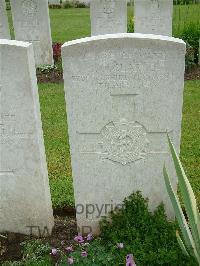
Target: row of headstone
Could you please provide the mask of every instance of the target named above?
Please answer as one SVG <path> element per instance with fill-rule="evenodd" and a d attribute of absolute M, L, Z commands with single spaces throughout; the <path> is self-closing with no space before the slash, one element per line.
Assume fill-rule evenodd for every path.
<path fill-rule="evenodd" d="M 134 0 L 134 11 L 135 33 L 141 33 L 154 34 L 170 36 L 172 35 L 172 24 L 173 4 L 173 0 Z M 90 4 L 91 30 L 91 36 L 97 35 L 113 33 L 127 33 L 127 0 L 92 0 Z"/>
<path fill-rule="evenodd" d="M 73 41 L 64 44 L 62 48 L 62 55 L 66 95 L 69 135 L 77 217 L 77 222 L 80 229 L 89 228 L 96 235 L 99 231 L 98 221 L 117 206 L 121 205 L 124 198 L 134 191 L 140 190 L 150 200 L 150 209 L 154 210 L 161 202 L 165 203 L 168 218 L 173 218 L 174 213 L 165 188 L 162 170 L 165 163 L 173 179 L 173 186 L 176 190 L 177 180 L 167 144 L 167 132 L 179 151 L 180 139 L 183 95 L 185 43 L 181 40 L 165 36 L 120 33 L 116 34 L 96 36 Z M 53 226 L 53 218 L 40 113 L 33 47 L 42 37 L 37 33 L 33 44 L 18 41 L 0 40 L 0 232 L 8 231 L 28 234 L 32 233 L 37 235 L 45 229 L 50 233 Z M 46 13 L 36 5 L 32 5 L 31 14 L 32 22 L 28 17 L 27 11 L 31 7 L 25 2 L 37 2 L 18 0 L 17 2 L 22 3 L 23 11 L 16 6 L 16 0 L 11 0 L 11 4 L 15 11 L 14 20 L 23 29 L 30 28 L 30 23 L 38 29 L 38 22 L 32 14 L 41 19 Z M 18 12 L 25 17 L 20 19 Z"/>
<path fill-rule="evenodd" d="M 134 191 L 140 190 L 143 194 L 149 198 L 151 211 L 161 202 L 165 202 L 168 217 L 173 217 L 173 210 L 166 191 L 162 174 L 163 163 L 166 164 L 173 179 L 173 187 L 176 188 L 176 178 L 167 143 L 167 132 L 171 137 L 178 151 L 180 146 L 180 139 L 183 95 L 185 43 L 181 40 L 162 36 L 125 33 L 91 37 L 69 42 L 63 45 L 62 50 L 66 98 L 68 109 L 68 123 L 76 206 L 77 210 L 77 221 L 79 228 L 91 228 L 94 235 L 99 232 L 98 222 L 102 216 L 106 215 L 116 206 L 122 203 L 123 199 Z M 37 234 L 46 228 L 50 234 L 53 226 L 53 219 L 43 139 L 33 51 L 32 44 L 23 42 L 0 40 L 0 232 L 8 231 L 29 234 Z"/>
<path fill-rule="evenodd" d="M 48 9 L 48 0 L 11 0 L 11 6 L 16 40 L 32 42 L 34 49 L 35 61 L 36 65 L 53 64 L 53 60 L 52 43 L 50 25 L 49 13 Z M 158 34 L 171 36 L 172 32 L 172 22 L 173 0 L 164 1 L 162 0 L 135 0 L 135 32 Z M 91 32 L 92 36 L 97 35 L 115 33 L 127 33 L 127 0 L 93 0 L 90 5 L 91 27 Z M 5 7 L 5 0 L 0 0 L 0 15 L 2 19 L 0 23 L 0 38 L 10 39 L 10 35 L 9 30 Z M 57 0 L 51 0 L 49 3 L 56 4 Z"/>

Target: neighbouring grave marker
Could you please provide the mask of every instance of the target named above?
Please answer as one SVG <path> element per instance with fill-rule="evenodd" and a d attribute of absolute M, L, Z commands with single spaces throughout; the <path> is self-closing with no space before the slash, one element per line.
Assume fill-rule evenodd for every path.
<path fill-rule="evenodd" d="M 50 24 L 48 5 L 48 0 L 11 0 L 11 4 L 13 20 L 14 27 L 16 40 L 32 42 L 34 48 L 35 62 L 37 66 L 46 64 L 53 65 L 53 57 L 52 44 Z"/>
<path fill-rule="evenodd" d="M 150 34 L 154 34 L 170 36 L 172 35 L 172 27 L 173 5 L 173 0 L 134 0 L 134 20 L 135 32 L 140 33 Z"/>
<path fill-rule="evenodd" d="M 176 178 L 167 143 L 167 131 L 172 138 L 175 146 L 179 151 L 180 139 L 184 80 L 185 50 L 185 43 L 181 40 L 163 36 L 135 34 L 114 34 L 81 39 L 65 43 L 62 48 L 66 99 L 68 110 L 68 123 L 76 206 L 77 206 L 77 221 L 80 229 L 86 226 L 91 226 L 94 233 L 98 233 L 98 223 L 100 216 L 104 216 L 115 206 L 122 203 L 123 199 L 134 191 L 140 190 L 150 201 L 150 208 L 153 209 L 163 201 L 166 205 L 168 217 L 173 217 L 174 213 L 166 191 L 162 170 L 165 162 L 173 178 L 173 185 L 176 189 Z"/>
<path fill-rule="evenodd" d="M 0 0 L 0 39 L 10 39 L 10 33 L 8 21 L 6 9 L 6 5 L 5 0 Z"/>
<path fill-rule="evenodd" d="M 43 234 L 45 231 L 51 233 L 54 222 L 49 188 L 47 167 L 44 146 L 39 104 L 39 100 L 35 69 L 33 50 L 32 44 L 23 42 L 3 40 L 0 40 L 0 232 L 8 231 L 17 233 L 30 234 L 31 232 L 36 235 Z"/>
<path fill-rule="evenodd" d="M 60 0 L 49 0 L 49 4 L 52 5 L 59 5 L 60 4 Z"/>
<path fill-rule="evenodd" d="M 91 35 L 98 35 L 116 33 L 126 33 L 127 31 L 127 0 L 92 0 L 90 4 L 90 8 L 91 28 Z"/>

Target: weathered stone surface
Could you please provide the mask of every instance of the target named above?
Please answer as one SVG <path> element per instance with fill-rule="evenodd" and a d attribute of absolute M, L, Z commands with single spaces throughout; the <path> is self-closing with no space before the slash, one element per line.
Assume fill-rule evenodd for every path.
<path fill-rule="evenodd" d="M 0 39 L 10 39 L 10 32 L 8 22 L 7 14 L 6 9 L 6 5 L 5 0 L 0 0 Z"/>
<path fill-rule="evenodd" d="M 16 40 L 32 42 L 34 48 L 35 62 L 37 66 L 45 64 L 53 64 L 53 60 L 52 43 L 50 25 L 48 6 L 48 0 L 11 0 L 11 4 L 15 34 Z"/>
<path fill-rule="evenodd" d="M 162 170 L 165 162 L 173 178 L 173 185 L 176 189 L 176 178 L 168 149 L 166 131 L 172 137 L 177 150 L 179 149 L 181 129 L 182 103 L 184 80 L 184 67 L 185 43 L 181 40 L 163 36 L 135 34 L 115 34 L 111 35 L 104 35 L 72 41 L 64 44 L 62 50 L 65 86 L 72 165 L 78 226 L 91 226 L 94 233 L 98 232 L 99 211 L 104 216 L 112 207 L 122 203 L 123 199 L 134 191 L 141 190 L 144 196 L 149 197 L 151 210 L 155 208 L 162 200 L 166 205 L 168 217 L 172 218 L 174 213 L 165 188 Z M 91 214 L 87 215 L 87 207 Z"/>
<path fill-rule="evenodd" d="M 173 0 L 134 0 L 134 10 L 135 14 L 134 16 L 135 28 L 135 32 L 139 33 L 152 34 L 156 34 L 170 36 L 172 35 L 172 26 L 173 4 Z"/>
<path fill-rule="evenodd" d="M 126 33 L 127 31 L 127 1 L 125 0 L 91 0 L 90 7 L 91 29 L 91 35 L 111 34 L 112 33 Z"/>
<path fill-rule="evenodd" d="M 46 160 L 43 139 L 43 135 L 40 114 L 38 91 L 36 77 L 32 44 L 21 42 L 4 40 L 0 40 L 0 232 L 10 231 L 11 232 L 30 234 L 31 231 L 29 226 L 36 226 L 33 228 L 33 234 L 39 234 L 39 228 L 42 235 L 45 228 L 51 233 L 53 222 L 53 218 L 48 179 Z"/>

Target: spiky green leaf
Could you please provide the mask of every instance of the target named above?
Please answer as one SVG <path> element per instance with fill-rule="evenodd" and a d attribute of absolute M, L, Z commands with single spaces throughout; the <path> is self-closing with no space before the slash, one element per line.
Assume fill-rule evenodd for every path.
<path fill-rule="evenodd" d="M 180 247 L 181 247 L 183 253 L 187 256 L 189 256 L 189 255 L 183 242 L 180 236 L 178 231 L 176 231 L 176 235 L 177 239 L 178 242 Z"/>
<path fill-rule="evenodd" d="M 191 231 L 195 244 L 195 245 L 200 257 L 200 218 L 194 193 L 187 177 L 185 173 L 179 158 L 171 141 L 168 135 L 168 140 L 170 149 L 174 163 L 178 179 L 181 192 L 182 193 L 183 201 L 186 211 L 188 218 Z"/>
<path fill-rule="evenodd" d="M 172 187 L 167 171 L 165 166 L 164 165 L 163 172 L 167 191 L 171 200 L 172 205 L 174 209 L 176 217 L 180 227 L 185 243 L 189 253 L 193 256 L 197 258 L 197 259 L 200 264 L 200 258 L 196 249 L 193 238 L 188 225 L 185 217 L 181 208 L 180 202 L 179 201 Z"/>

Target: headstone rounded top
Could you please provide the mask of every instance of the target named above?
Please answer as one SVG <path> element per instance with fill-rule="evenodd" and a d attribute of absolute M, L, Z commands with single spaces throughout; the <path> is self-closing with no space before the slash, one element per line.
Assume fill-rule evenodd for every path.
<path fill-rule="evenodd" d="M 72 45 L 85 43 L 94 41 L 110 39 L 136 39 L 151 40 L 164 41 L 166 44 L 166 41 L 169 42 L 179 43 L 183 45 L 184 46 L 186 46 L 185 42 L 181 39 L 176 38 L 162 35 L 145 34 L 137 33 L 120 33 L 116 34 L 108 34 L 95 36 L 78 39 L 74 40 L 64 43 L 62 47 L 70 46 Z"/>
<path fill-rule="evenodd" d="M 27 42 L 12 40 L 4 39 L 0 39 L 0 44 L 3 45 L 1 44 L 6 45 L 17 46 L 24 47 L 28 47 L 32 45 L 31 43 Z"/>

